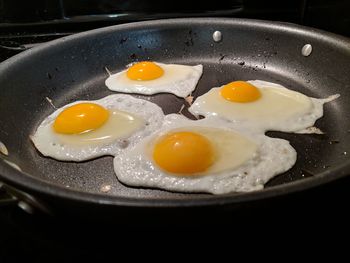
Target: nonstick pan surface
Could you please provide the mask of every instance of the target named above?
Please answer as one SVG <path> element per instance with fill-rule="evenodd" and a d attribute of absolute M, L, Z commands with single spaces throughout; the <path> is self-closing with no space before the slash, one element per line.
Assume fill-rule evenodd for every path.
<path fill-rule="evenodd" d="M 348 175 L 350 171 L 350 106 L 349 102 L 350 90 L 350 45 L 349 39 L 325 32 L 292 24 L 240 19 L 197 18 L 193 19 L 173 19 L 133 23 L 94 30 L 56 40 L 22 53 L 0 64 L 0 140 L 8 147 L 9 155 L 1 157 L 18 165 L 22 172 L 15 169 L 5 162 L 0 161 L 0 180 L 32 194 L 37 194 L 89 203 L 124 206 L 161 207 L 195 206 L 229 204 L 259 199 L 307 189 Z M 105 67 L 114 73 L 124 69 L 127 64 L 143 60 L 193 65 L 201 63 L 204 67 L 203 75 L 193 95 L 197 97 L 212 88 L 235 80 L 252 80 L 257 79 L 275 82 L 313 97 L 323 98 L 340 92 L 341 97 L 325 106 L 324 117 L 316 122 L 316 126 L 324 131 L 325 135 L 292 134 L 268 131 L 269 136 L 287 139 L 298 153 L 297 163 L 291 170 L 274 178 L 260 191 L 249 193 L 235 193 L 217 196 L 206 194 L 184 194 L 159 190 L 128 187 L 120 183 L 113 172 L 112 157 L 104 157 L 82 163 L 62 162 L 44 157 L 34 148 L 29 137 L 43 119 L 54 111 L 48 99 L 58 108 L 76 100 L 91 100 L 98 99 L 113 93 L 105 87 L 104 82 L 108 76 Z M 151 96 L 133 95 L 156 103 L 163 108 L 165 114 L 178 112 L 183 104 L 187 104 L 182 99 L 170 94 L 160 94 Z M 310 56 L 302 56 L 302 48 L 306 44 L 313 46 Z M 215 31 L 222 32 L 222 40 L 216 43 L 212 37 Z M 186 109 L 182 112 L 190 117 Z"/>

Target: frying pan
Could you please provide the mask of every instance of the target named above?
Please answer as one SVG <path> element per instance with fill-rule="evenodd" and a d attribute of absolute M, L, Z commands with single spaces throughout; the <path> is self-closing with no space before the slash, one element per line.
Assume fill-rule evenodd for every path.
<path fill-rule="evenodd" d="M 322 31 L 286 23 L 242 19 L 212 18 L 194 18 L 190 19 L 175 19 L 140 22 L 114 26 L 90 31 L 59 39 L 34 48 L 9 59 L 0 65 L 0 140 L 8 147 L 9 155 L 0 157 L 19 166 L 21 171 L 0 159 L 0 180 L 6 184 L 8 189 L 28 203 L 35 204 L 38 199 L 43 206 L 69 208 L 73 211 L 78 207 L 89 210 L 92 206 L 108 210 L 163 208 L 234 207 L 242 204 L 304 190 L 321 185 L 348 175 L 350 171 L 350 161 L 347 152 L 350 148 L 350 105 L 348 101 L 350 94 L 350 44 L 349 39 Z M 296 164 L 292 169 L 268 182 L 263 190 L 249 193 L 235 193 L 220 195 L 175 193 L 161 190 L 129 187 L 120 183 L 113 172 L 112 157 L 108 156 L 81 163 L 63 162 L 44 157 L 33 147 L 29 137 L 43 119 L 54 111 L 49 99 L 57 108 L 76 100 L 93 100 L 112 94 L 103 84 L 108 75 L 105 68 L 113 72 L 121 71 L 130 62 L 148 60 L 163 62 L 193 65 L 200 63 L 204 65 L 204 72 L 193 95 L 197 97 L 215 86 L 219 86 L 234 80 L 248 80 L 259 79 L 278 83 L 313 97 L 323 98 L 340 92 L 341 97 L 335 101 L 325 105 L 325 115 L 316 124 L 325 134 L 321 135 L 293 134 L 268 131 L 268 136 L 288 139 L 299 155 Z M 168 94 L 159 94 L 152 96 L 133 95 L 151 101 L 161 106 L 166 114 L 178 112 L 184 103 L 184 99 Z M 222 41 L 215 42 L 212 35 L 216 30 L 222 33 Z M 313 49 L 310 54 L 302 53 L 302 48 L 309 43 Z M 184 114 L 191 117 L 185 109 Z"/>

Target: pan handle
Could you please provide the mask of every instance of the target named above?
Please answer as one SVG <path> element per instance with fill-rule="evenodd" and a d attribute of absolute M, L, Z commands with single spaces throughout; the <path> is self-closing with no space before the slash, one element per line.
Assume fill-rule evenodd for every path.
<path fill-rule="evenodd" d="M 43 43 L 36 43 L 30 44 L 32 43 L 25 44 L 21 44 L 17 42 L 13 41 L 0 41 L 0 49 L 2 49 L 12 51 L 24 51 L 29 49 L 35 46 L 42 44 Z"/>
<path fill-rule="evenodd" d="M 39 212 L 43 212 L 47 214 L 52 214 L 51 210 L 41 201 L 40 201 L 36 198 L 24 192 L 6 184 L 0 182 L 0 207 L 5 206 L 16 205 L 27 213 L 32 214 L 39 211 Z"/>
<path fill-rule="evenodd" d="M 15 205 L 19 202 L 18 201 L 17 198 L 9 194 L 5 189 L 4 184 L 0 182 L 0 207 L 4 206 Z"/>

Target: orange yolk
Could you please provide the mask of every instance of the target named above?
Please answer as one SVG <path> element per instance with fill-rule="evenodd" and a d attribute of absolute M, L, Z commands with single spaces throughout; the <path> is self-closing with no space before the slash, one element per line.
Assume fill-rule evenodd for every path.
<path fill-rule="evenodd" d="M 128 69 L 126 74 L 129 79 L 143 81 L 152 80 L 156 79 L 160 77 L 164 74 L 164 70 L 159 66 L 153 62 L 143 61 L 145 62 L 140 62 L 135 64 Z"/>
<path fill-rule="evenodd" d="M 94 130 L 102 126 L 107 120 L 109 116 L 109 111 L 99 105 L 91 103 L 80 103 L 67 108 L 60 113 L 55 120 L 53 127 L 54 131 L 58 133 L 67 134 L 77 134 Z"/>
<path fill-rule="evenodd" d="M 178 132 L 170 133 L 162 137 L 155 145 L 153 153 L 153 158 L 157 165 L 168 172 L 180 174 L 190 174 L 202 172 L 208 169 L 214 163 L 214 150 L 209 140 L 205 137 L 199 134 L 192 132 L 182 131 L 184 132 Z"/>
<path fill-rule="evenodd" d="M 220 93 L 223 98 L 229 101 L 236 102 L 244 103 L 247 102 L 252 102 L 259 99 L 261 96 L 261 94 L 258 88 L 247 82 L 243 81 L 235 81 L 228 84 L 227 84 L 220 89 Z"/>

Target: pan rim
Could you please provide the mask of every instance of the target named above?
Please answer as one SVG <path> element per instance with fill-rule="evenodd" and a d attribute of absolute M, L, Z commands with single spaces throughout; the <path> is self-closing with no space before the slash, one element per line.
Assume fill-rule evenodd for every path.
<path fill-rule="evenodd" d="M 199 207 L 208 206 L 241 204 L 247 202 L 260 201 L 271 198 L 283 196 L 289 194 L 296 193 L 323 185 L 342 178 L 349 175 L 350 167 L 350 163 L 338 167 L 331 171 L 326 171 L 312 177 L 305 178 L 251 192 L 242 192 L 219 195 L 205 195 L 197 196 L 196 193 L 184 197 L 150 198 L 125 197 L 95 193 L 84 192 L 68 188 L 38 179 L 26 173 L 21 172 L 3 162 L 4 166 L 0 166 L 0 178 L 3 182 L 8 184 L 21 190 L 28 191 L 29 194 L 33 193 L 37 193 L 68 200 L 103 205 L 114 205 L 122 207 L 154 207 L 163 208 L 186 207 Z M 11 176 L 5 176 L 2 174 L 8 174 Z"/>
<path fill-rule="evenodd" d="M 156 198 L 134 198 L 124 197 L 95 193 L 82 192 L 78 190 L 68 189 L 56 184 L 44 181 L 27 174 L 18 171 L 4 163 L 0 163 L 0 179 L 9 184 L 31 192 L 35 192 L 65 199 L 98 204 L 137 207 L 182 207 L 224 205 L 260 200 L 297 192 L 316 187 L 346 176 L 350 173 L 350 163 L 346 163 L 333 169 L 321 173 L 314 177 L 299 180 L 266 188 L 258 191 L 246 193 L 234 193 L 222 195 L 212 195 L 197 197 L 194 195 L 182 197 Z M 201 25 L 205 24 L 212 25 L 216 23 L 221 25 L 250 26 L 258 27 L 273 30 L 303 34 L 308 34 L 309 37 L 322 37 L 322 40 L 331 43 L 337 42 L 342 48 L 350 50 L 350 39 L 349 38 L 321 30 L 284 22 L 275 22 L 264 20 L 233 18 L 208 18 L 180 18 L 164 19 L 136 22 L 100 28 L 60 38 L 38 46 L 10 58 L 0 64 L 0 72 L 4 71 L 14 63 L 19 60 L 27 58 L 66 41 L 74 41 L 74 39 L 111 32 L 123 30 L 132 30 L 163 26 L 188 26 L 190 22 L 193 25 Z"/>
<path fill-rule="evenodd" d="M 78 33 L 52 40 L 24 51 L 16 55 L 15 55 L 0 63 L 0 71 L 4 70 L 10 64 L 17 60 L 22 59 L 49 48 L 52 46 L 58 45 L 67 41 L 73 41 L 74 39 L 97 34 L 102 34 L 106 32 L 118 30 L 117 31 L 135 29 L 133 30 L 144 29 L 146 25 L 149 29 L 151 27 L 168 26 L 172 26 L 181 24 L 187 27 L 189 23 L 201 25 L 206 24 L 211 25 L 215 22 L 225 25 L 241 25 L 252 26 L 260 28 L 279 30 L 282 32 L 290 32 L 302 34 L 307 34 L 311 38 L 315 36 L 318 37 L 322 36 L 323 41 L 334 43 L 332 42 L 336 41 L 345 48 L 349 48 L 350 42 L 350 38 L 323 30 L 311 27 L 303 26 L 288 22 L 240 18 L 229 18 L 203 17 L 199 18 L 195 17 L 196 18 L 181 18 L 159 19 L 155 20 L 134 22 L 110 26 L 99 28 Z"/>

